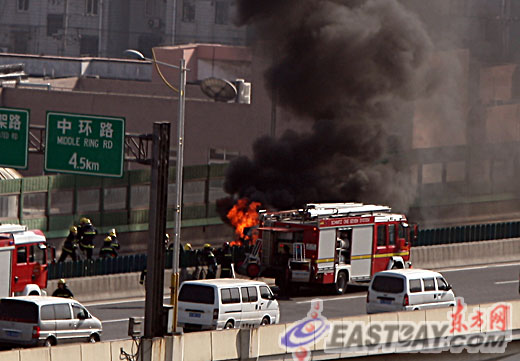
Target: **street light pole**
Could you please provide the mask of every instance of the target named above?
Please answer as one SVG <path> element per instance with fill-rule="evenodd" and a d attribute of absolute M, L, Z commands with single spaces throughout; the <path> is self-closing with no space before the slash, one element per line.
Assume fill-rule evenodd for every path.
<path fill-rule="evenodd" d="M 181 57 L 179 66 L 159 61 L 155 59 L 155 53 L 153 59 L 147 58 L 137 50 L 127 49 L 124 53 L 135 56 L 142 60 L 147 60 L 154 63 L 159 74 L 164 83 L 173 90 L 179 93 L 177 137 L 176 178 L 176 196 L 174 245 L 172 257 L 171 294 L 171 303 L 173 307 L 172 330 L 176 333 L 177 325 L 178 305 L 179 271 L 180 236 L 181 230 L 182 212 L 183 166 L 184 142 L 185 99 L 186 73 L 189 69 L 185 68 L 185 59 Z M 177 89 L 170 84 L 165 78 L 161 72 L 157 64 L 179 69 L 179 84 Z M 149 293 L 147 287 L 147 293 L 146 298 L 153 298 Z M 162 216 L 166 221 L 166 209 Z M 147 320 L 145 318 L 145 330 Z"/>
<path fill-rule="evenodd" d="M 183 165 L 184 143 L 184 129 L 185 107 L 185 96 L 186 74 L 185 61 L 182 57 L 180 60 L 179 79 L 179 96 L 178 119 L 178 127 L 177 131 L 178 135 L 177 153 L 176 160 L 176 197 L 175 220 L 174 250 L 172 264 L 171 289 L 171 301 L 173 308 L 173 315 L 172 328 L 174 333 L 177 328 L 178 302 L 179 274 L 179 263 L 180 239 L 182 216 Z"/>

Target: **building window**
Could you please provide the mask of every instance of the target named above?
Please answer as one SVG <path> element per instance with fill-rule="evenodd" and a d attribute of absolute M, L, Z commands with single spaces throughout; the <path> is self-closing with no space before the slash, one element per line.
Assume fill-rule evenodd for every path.
<path fill-rule="evenodd" d="M 59 33 L 59 31 L 64 29 L 63 15 L 61 14 L 48 14 L 47 17 L 47 36 L 51 36 L 55 35 Z"/>
<path fill-rule="evenodd" d="M 29 7 L 29 0 L 18 0 L 18 10 L 21 11 L 28 11 Z"/>
<path fill-rule="evenodd" d="M 208 163 L 211 164 L 218 164 L 227 163 L 236 158 L 239 156 L 239 152 L 233 151 L 228 151 L 224 149 L 222 149 L 210 148 L 209 152 L 209 156 Z"/>
<path fill-rule="evenodd" d="M 86 14 L 89 15 L 96 15 L 98 14 L 98 10 L 99 0 L 86 0 Z"/>
<path fill-rule="evenodd" d="M 80 42 L 80 56 L 90 56 L 94 57 L 98 56 L 98 36 L 81 35 Z"/>
<path fill-rule="evenodd" d="M 184 0 L 183 2 L 182 15 L 182 21 L 185 22 L 195 22 L 195 2 L 192 0 Z"/>
<path fill-rule="evenodd" d="M 223 25 L 228 24 L 229 3 L 226 1 L 217 1 L 215 5 L 215 24 L 219 24 Z"/>

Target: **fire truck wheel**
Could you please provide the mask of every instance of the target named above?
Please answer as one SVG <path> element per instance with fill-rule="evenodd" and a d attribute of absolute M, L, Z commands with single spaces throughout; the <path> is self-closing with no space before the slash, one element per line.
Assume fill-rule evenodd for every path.
<path fill-rule="evenodd" d="M 258 264 L 252 263 L 247 266 L 246 271 L 247 275 L 251 278 L 255 278 L 258 277 L 260 269 L 259 268 Z"/>
<path fill-rule="evenodd" d="M 346 290 L 347 284 L 347 277 L 345 272 L 340 272 L 337 277 L 337 279 L 335 285 L 335 290 L 338 295 L 344 294 Z"/>

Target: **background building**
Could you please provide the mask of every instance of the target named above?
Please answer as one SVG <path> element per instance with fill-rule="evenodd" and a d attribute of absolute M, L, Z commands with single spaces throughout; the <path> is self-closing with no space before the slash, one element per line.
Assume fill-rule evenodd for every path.
<path fill-rule="evenodd" d="M 23 0 L 0 0 L 0 51 L 13 53 L 70 56 L 119 57 L 124 49 L 135 48 L 150 56 L 151 47 L 162 45 L 184 44 L 194 42 L 215 43 L 235 45 L 245 45 L 247 28 L 238 28 L 232 24 L 235 8 L 233 0 L 56 0 L 43 1 Z"/>

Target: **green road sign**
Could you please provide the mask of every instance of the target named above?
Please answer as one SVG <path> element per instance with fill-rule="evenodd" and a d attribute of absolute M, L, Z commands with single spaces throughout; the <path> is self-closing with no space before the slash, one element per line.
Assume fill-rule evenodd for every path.
<path fill-rule="evenodd" d="M 27 169 L 28 149 L 29 115 L 29 110 L 22 109 L 8 108 L 0 107 L 0 166 Z"/>
<path fill-rule="evenodd" d="M 63 113 L 47 112 L 45 159 L 45 171 L 116 177 L 121 177 L 123 173 L 125 125 L 125 119 L 121 118 Z"/>

